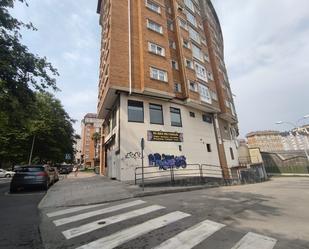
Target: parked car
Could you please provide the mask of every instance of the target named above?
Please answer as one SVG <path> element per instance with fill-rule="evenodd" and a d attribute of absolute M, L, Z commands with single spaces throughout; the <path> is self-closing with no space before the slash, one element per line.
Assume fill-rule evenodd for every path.
<path fill-rule="evenodd" d="M 68 167 L 66 166 L 60 166 L 59 169 L 58 168 L 60 174 L 69 174 L 70 172 Z"/>
<path fill-rule="evenodd" d="M 40 187 L 46 190 L 48 189 L 50 185 L 52 185 L 55 180 L 55 170 L 50 167 L 47 165 L 30 165 L 25 166 L 21 166 L 17 168 L 16 169 L 15 173 L 11 181 L 10 188 L 10 192 L 15 192 L 22 188 L 33 187 Z"/>
<path fill-rule="evenodd" d="M 0 177 L 10 178 L 11 177 L 16 173 L 12 171 L 3 170 L 5 169 L 0 169 Z"/>

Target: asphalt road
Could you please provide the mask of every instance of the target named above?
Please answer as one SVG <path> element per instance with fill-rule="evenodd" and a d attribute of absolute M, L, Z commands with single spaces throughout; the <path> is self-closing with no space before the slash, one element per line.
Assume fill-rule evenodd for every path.
<path fill-rule="evenodd" d="M 47 208 L 43 210 L 42 216 L 41 231 L 44 245 L 46 249 L 83 248 L 115 248 L 120 249 L 159 248 L 186 249 L 190 248 L 201 249 L 309 249 L 309 215 L 308 211 L 309 201 L 309 178 L 282 178 L 260 184 L 226 187 L 146 197 L 113 202 L 98 206 L 63 207 L 59 208 Z"/>
<path fill-rule="evenodd" d="M 39 228 L 39 214 L 37 206 L 46 192 L 39 191 L 23 192 L 16 194 L 9 194 L 9 188 L 10 180 L 0 178 L 0 249 L 39 249 L 43 248 L 40 237 Z"/>

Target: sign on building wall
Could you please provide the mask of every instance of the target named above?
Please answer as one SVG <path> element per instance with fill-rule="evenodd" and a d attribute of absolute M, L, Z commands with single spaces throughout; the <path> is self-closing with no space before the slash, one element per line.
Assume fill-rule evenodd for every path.
<path fill-rule="evenodd" d="M 172 132 L 158 131 L 148 131 L 147 133 L 147 137 L 148 141 L 153 141 L 170 142 L 183 142 L 183 133 Z"/>

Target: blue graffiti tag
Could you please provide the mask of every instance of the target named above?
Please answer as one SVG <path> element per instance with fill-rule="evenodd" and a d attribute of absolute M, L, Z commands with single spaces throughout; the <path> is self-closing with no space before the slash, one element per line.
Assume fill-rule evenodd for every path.
<path fill-rule="evenodd" d="M 149 163 L 150 166 L 156 166 L 160 169 L 166 170 L 170 168 L 174 168 L 174 167 L 178 169 L 178 168 L 183 167 L 181 168 L 186 168 L 187 165 L 186 158 L 185 156 L 180 156 L 168 155 L 162 154 L 162 156 L 158 153 L 153 153 L 155 154 L 150 154 L 148 155 Z"/>

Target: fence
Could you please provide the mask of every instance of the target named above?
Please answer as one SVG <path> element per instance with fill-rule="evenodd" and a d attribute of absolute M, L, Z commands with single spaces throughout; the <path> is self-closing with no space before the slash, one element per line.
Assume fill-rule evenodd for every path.
<path fill-rule="evenodd" d="M 145 183 L 154 182 L 164 182 L 173 184 L 178 181 L 186 180 L 190 179 L 196 182 L 205 183 L 209 178 L 218 179 L 222 179 L 222 170 L 220 166 L 203 164 L 187 164 L 186 167 L 169 167 L 167 170 L 159 169 L 155 166 L 144 166 L 144 175 L 142 171 L 142 167 L 135 168 L 135 185 L 141 183 L 143 179 Z"/>

